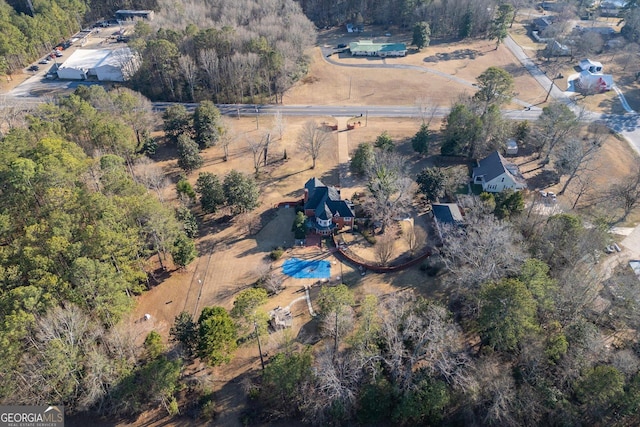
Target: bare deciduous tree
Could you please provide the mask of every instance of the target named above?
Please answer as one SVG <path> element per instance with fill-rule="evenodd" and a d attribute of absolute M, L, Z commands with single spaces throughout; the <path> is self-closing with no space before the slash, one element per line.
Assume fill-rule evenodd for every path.
<path fill-rule="evenodd" d="M 269 145 L 271 136 L 268 132 L 259 136 L 255 135 L 253 136 L 249 136 L 246 141 L 249 149 L 252 153 L 255 176 L 258 177 L 263 159 L 263 155 L 265 151 L 265 148 Z"/>
<path fill-rule="evenodd" d="M 476 376 L 482 392 L 481 396 L 482 406 L 485 410 L 483 415 L 482 424 L 489 425 L 497 425 L 515 427 L 519 425 L 518 421 L 513 417 L 514 409 L 516 384 L 512 374 L 507 370 L 503 369 L 498 360 L 494 359 L 484 359 L 478 365 L 476 369 Z"/>
<path fill-rule="evenodd" d="M 396 385 L 403 391 L 411 387 L 415 369 L 418 363 L 433 373 L 441 376 L 450 384 L 461 389 L 466 389 L 472 384 L 467 371 L 469 360 L 461 346 L 460 329 L 453 321 L 445 308 L 437 304 L 416 298 L 410 291 L 388 297 L 382 305 L 381 326 L 381 335 L 385 350 L 381 356 Z"/>
<path fill-rule="evenodd" d="M 624 178 L 621 182 L 615 183 L 607 190 L 607 199 L 611 201 L 617 207 L 622 208 L 624 213 L 623 218 L 626 218 L 631 211 L 635 208 L 640 200 L 640 168 L 638 167 L 634 173 Z"/>
<path fill-rule="evenodd" d="M 352 329 L 354 325 L 354 310 L 349 306 L 340 306 L 340 307 L 324 314 L 321 324 L 321 331 L 323 336 L 327 337 L 331 337 L 334 342 L 339 342 L 339 338 L 344 338 Z"/>
<path fill-rule="evenodd" d="M 391 235 L 393 234 L 388 232 L 380 236 L 376 239 L 376 243 L 374 249 L 375 254 L 378 261 L 382 266 L 386 266 L 392 257 L 394 252 L 395 246 L 395 236 Z"/>
<path fill-rule="evenodd" d="M 366 173 L 369 178 L 367 198 L 363 204 L 365 210 L 373 220 L 379 222 L 382 228 L 382 234 L 394 219 L 400 219 L 406 215 L 415 193 L 416 186 L 415 181 L 407 176 L 405 159 L 393 152 L 380 152 L 375 156 Z"/>
<path fill-rule="evenodd" d="M 442 250 L 443 260 L 451 275 L 451 282 L 456 283 L 459 288 L 474 289 L 483 283 L 517 273 L 519 267 L 526 257 L 521 236 L 508 222 L 500 221 L 492 215 L 486 215 L 478 205 L 466 206 L 465 228 L 453 227 L 445 234 L 444 243 Z"/>
<path fill-rule="evenodd" d="M 571 322 L 591 307 L 597 296 L 604 278 L 595 264 L 588 265 L 585 263 L 580 263 L 563 270 L 559 276 L 559 282 L 563 284 L 558 289 L 556 296 L 558 311 L 557 315 L 559 320 L 562 324 L 567 324 Z M 590 252 L 593 253 L 593 247 Z"/>
<path fill-rule="evenodd" d="M 225 117 L 221 119 L 223 125 L 221 133 L 219 137 L 218 143 L 223 149 L 223 159 L 225 162 L 228 161 L 229 155 L 229 148 L 236 140 L 238 136 L 235 129 L 232 124 L 232 121 Z"/>
<path fill-rule="evenodd" d="M 278 270 L 274 270 L 270 262 L 262 262 L 256 269 L 256 273 L 259 277 L 257 282 L 258 286 L 266 290 L 271 295 L 279 294 L 284 288 L 283 282 L 284 282 L 283 274 Z"/>
<path fill-rule="evenodd" d="M 573 179 L 580 174 L 588 170 L 591 162 L 602 146 L 609 130 L 606 128 L 597 127 L 593 132 L 581 139 L 571 138 L 563 144 L 557 152 L 554 166 L 560 175 L 567 175 L 567 179 L 558 194 L 563 194 Z"/>
<path fill-rule="evenodd" d="M 283 116 L 280 110 L 278 110 L 275 114 L 273 118 L 273 123 L 272 127 L 274 131 L 278 133 L 279 139 L 280 140 L 282 140 L 284 132 L 286 128 L 286 121 Z"/>
<path fill-rule="evenodd" d="M 213 47 L 208 49 L 204 49 L 200 51 L 199 56 L 200 64 L 204 71 L 208 79 L 208 84 L 209 88 L 217 95 L 219 87 L 218 85 L 219 77 L 219 60 L 217 52 Z"/>
<path fill-rule="evenodd" d="M 427 236 L 427 232 L 422 227 L 416 226 L 411 220 L 406 228 L 403 234 L 403 236 L 408 246 L 411 255 L 413 255 L 416 249 L 423 245 L 426 241 Z"/>
<path fill-rule="evenodd" d="M 362 368 L 350 352 L 346 352 L 335 355 L 332 347 L 328 346 L 317 354 L 315 361 L 317 373 L 315 386 L 306 406 L 309 418 L 319 425 L 330 423 L 333 419 L 330 409 L 338 402 L 341 406 L 347 414 L 354 408 L 357 400 L 359 387 L 362 375 Z"/>
<path fill-rule="evenodd" d="M 584 31 L 575 40 L 578 53 L 584 56 L 589 56 L 601 53 L 604 45 L 604 42 L 602 37 L 599 33 L 591 31 Z"/>
<path fill-rule="evenodd" d="M 437 102 L 428 97 L 417 97 L 415 101 L 415 105 L 417 106 L 422 123 L 427 125 L 428 128 L 431 124 L 438 111 L 438 106 Z"/>
<path fill-rule="evenodd" d="M 640 50 L 640 46 L 636 43 L 626 43 L 624 47 L 624 51 L 621 57 L 618 61 L 622 66 L 623 72 L 629 66 L 633 67 L 637 67 L 639 60 L 637 52 Z"/>
<path fill-rule="evenodd" d="M 191 101 L 195 101 L 195 84 L 196 82 L 198 69 L 196 64 L 192 57 L 188 55 L 183 55 L 178 58 L 178 62 L 181 71 L 183 75 L 187 82 L 190 91 Z"/>
<path fill-rule="evenodd" d="M 5 134 L 7 130 L 20 126 L 25 123 L 25 118 L 30 109 L 26 104 L 22 105 L 20 101 L 7 101 L 4 96 L 0 98 L 0 138 Z"/>
<path fill-rule="evenodd" d="M 143 156 L 135 161 L 134 168 L 134 172 L 136 179 L 148 189 L 155 192 L 162 204 L 164 201 L 163 190 L 169 185 L 169 181 L 161 167 L 155 162 L 145 156 Z"/>
<path fill-rule="evenodd" d="M 331 140 L 331 133 L 327 132 L 324 126 L 320 126 L 314 121 L 307 121 L 298 135 L 297 142 L 298 149 L 306 156 L 312 159 L 312 165 L 311 169 L 315 169 L 316 165 L 316 162 L 320 155 L 324 146 Z"/>

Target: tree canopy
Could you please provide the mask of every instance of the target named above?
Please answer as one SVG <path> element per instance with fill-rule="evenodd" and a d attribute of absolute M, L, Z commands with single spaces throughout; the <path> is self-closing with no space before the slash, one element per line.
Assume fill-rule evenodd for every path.
<path fill-rule="evenodd" d="M 64 401 L 73 411 L 101 405 L 106 413 L 120 404 L 106 391 L 127 379 L 135 361 L 116 326 L 132 307 L 132 297 L 148 287 L 148 261 L 152 258 L 166 268 L 171 258 L 177 265 L 187 265 L 194 257 L 182 255 L 175 247 L 196 249 L 175 216 L 174 209 L 162 203 L 132 169 L 138 146 L 134 128 L 142 129 L 143 123 L 134 119 L 126 105 L 138 105 L 139 98 L 118 96 L 100 89 L 78 91 L 54 105 L 45 104 L 35 109 L 28 118 L 29 128 L 13 128 L 5 134 L 0 145 L 0 178 L 4 184 L 0 197 L 0 220 L 3 244 L 0 248 L 0 310 L 1 376 L 5 379 L 0 390 L 0 399 L 13 399 L 18 393 L 27 401 Z M 156 335 L 150 335 L 147 348 L 150 359 L 159 360 L 161 351 Z M 111 114 L 98 114 L 95 105 L 112 106 Z M 23 381 L 48 382 L 49 387 L 36 389 Z M 62 335 L 75 337 L 66 343 L 53 337 Z M 58 373 L 47 369 L 52 362 Z M 144 373 L 136 371 L 134 378 Z"/>
<path fill-rule="evenodd" d="M 222 307 L 205 307 L 202 311 L 198 320 L 198 332 L 199 336 L 198 345 L 198 354 L 210 364 L 214 366 L 230 362 L 237 345 L 236 341 L 237 335 L 236 327 L 229 313 Z"/>

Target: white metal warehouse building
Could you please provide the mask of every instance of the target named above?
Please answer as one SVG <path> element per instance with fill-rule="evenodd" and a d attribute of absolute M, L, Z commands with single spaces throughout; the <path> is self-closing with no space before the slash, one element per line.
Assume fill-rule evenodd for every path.
<path fill-rule="evenodd" d="M 58 68 L 57 72 L 59 79 L 72 80 L 87 80 L 93 77 L 100 81 L 106 81 L 121 82 L 127 80 L 138 68 L 139 62 L 135 54 L 127 47 L 115 49 L 78 49 Z"/>

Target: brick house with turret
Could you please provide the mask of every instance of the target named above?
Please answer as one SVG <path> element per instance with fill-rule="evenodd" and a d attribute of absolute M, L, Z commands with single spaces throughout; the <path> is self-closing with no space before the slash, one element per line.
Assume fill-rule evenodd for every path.
<path fill-rule="evenodd" d="M 340 190 L 332 186 L 326 186 L 318 179 L 314 177 L 307 181 L 304 187 L 304 214 L 308 217 L 307 226 L 310 231 L 320 235 L 330 235 L 336 230 L 342 229 L 345 226 L 354 226 L 355 215 L 353 209 L 353 205 L 350 201 L 341 199 Z"/>

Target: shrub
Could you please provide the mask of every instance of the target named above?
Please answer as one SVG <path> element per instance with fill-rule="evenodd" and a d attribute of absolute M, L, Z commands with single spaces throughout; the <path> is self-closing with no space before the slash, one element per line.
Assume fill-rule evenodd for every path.
<path fill-rule="evenodd" d="M 372 245 L 375 245 L 376 243 L 376 238 L 375 238 L 370 230 L 362 230 L 361 233 L 365 240 Z"/>
<path fill-rule="evenodd" d="M 269 256 L 274 261 L 276 261 L 280 259 L 284 253 L 284 251 L 282 247 L 275 248 L 277 249 L 272 250 Z"/>

